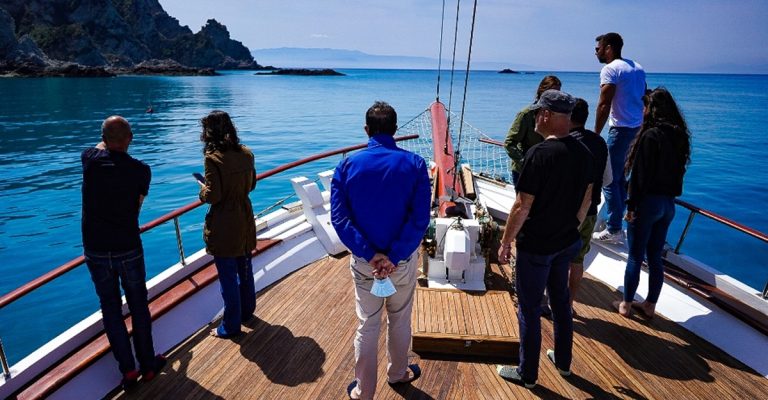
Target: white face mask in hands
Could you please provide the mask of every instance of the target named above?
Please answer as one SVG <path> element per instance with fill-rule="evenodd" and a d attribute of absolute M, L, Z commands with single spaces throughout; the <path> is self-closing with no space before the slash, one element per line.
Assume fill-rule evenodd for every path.
<path fill-rule="evenodd" d="M 393 284 L 390 278 L 387 277 L 382 279 L 375 279 L 371 289 L 371 293 L 375 296 L 384 298 L 392 295 L 396 293 L 396 289 Z"/>

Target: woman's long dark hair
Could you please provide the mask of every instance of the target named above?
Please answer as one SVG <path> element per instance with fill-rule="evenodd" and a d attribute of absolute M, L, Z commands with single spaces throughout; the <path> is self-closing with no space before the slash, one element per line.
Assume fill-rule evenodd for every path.
<path fill-rule="evenodd" d="M 641 131 L 635 138 L 632 143 L 628 154 L 626 160 L 624 172 L 628 175 L 631 170 L 637 151 L 637 145 L 648 130 L 652 128 L 661 128 L 666 130 L 670 130 L 676 134 L 681 136 L 683 140 L 675 141 L 679 143 L 678 154 L 683 159 L 686 165 L 690 162 L 691 145 L 690 134 L 684 118 L 670 92 L 665 87 L 659 87 L 651 91 L 647 92 L 643 99 L 644 104 L 646 109 L 644 115 Z"/>
<path fill-rule="evenodd" d="M 560 79 L 553 75 L 548 75 L 543 78 L 540 83 L 537 89 L 536 96 L 534 102 L 538 101 L 542 93 L 547 90 L 553 89 L 560 90 L 562 85 Z"/>
<path fill-rule="evenodd" d="M 202 131 L 200 139 L 204 144 L 203 153 L 208 153 L 216 151 L 225 151 L 230 150 L 241 151 L 240 143 L 236 129 L 229 116 L 226 112 L 219 110 L 214 110 L 206 116 L 201 119 Z"/>

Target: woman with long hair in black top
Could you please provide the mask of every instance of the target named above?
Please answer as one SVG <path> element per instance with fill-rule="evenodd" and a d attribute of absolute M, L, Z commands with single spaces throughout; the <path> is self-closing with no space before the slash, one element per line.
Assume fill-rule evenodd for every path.
<path fill-rule="evenodd" d="M 690 134 L 683 116 L 669 91 L 661 87 L 649 92 L 644 96 L 644 118 L 641 132 L 631 145 L 625 167 L 628 184 L 627 212 L 625 218 L 628 223 L 627 235 L 629 252 L 625 274 L 623 300 L 613 303 L 622 316 L 629 317 L 633 308 L 643 317 L 652 319 L 663 283 L 663 267 L 661 254 L 666 241 L 667 231 L 675 213 L 674 198 L 682 194 L 683 178 L 690 160 L 691 146 Z M 640 268 L 645 258 L 649 268 L 649 289 L 644 302 L 633 302 L 639 282 Z"/>

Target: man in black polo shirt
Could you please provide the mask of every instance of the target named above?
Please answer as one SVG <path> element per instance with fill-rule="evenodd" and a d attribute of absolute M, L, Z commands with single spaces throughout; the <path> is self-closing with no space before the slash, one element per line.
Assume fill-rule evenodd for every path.
<path fill-rule="evenodd" d="M 129 123 L 121 116 L 111 116 L 102 123 L 102 142 L 82 152 L 83 182 L 82 234 L 85 259 L 99 298 L 105 331 L 113 353 L 123 377 L 121 384 L 125 390 L 136 384 L 140 374 L 136 367 L 128 333 L 123 320 L 122 303 L 119 286 L 123 288 L 132 318 L 134 347 L 144 381 L 151 381 L 165 364 L 165 358 L 159 354 L 155 357 L 151 329 L 151 319 L 148 306 L 145 269 L 142 245 L 139 233 L 138 215 L 144 198 L 148 192 L 151 176 L 150 168 L 144 163 L 129 156 L 127 151 L 133 136 Z"/>
<path fill-rule="evenodd" d="M 569 263 L 581 246 L 578 229 L 586 214 L 591 198 L 592 160 L 586 148 L 570 135 L 570 115 L 575 103 L 574 97 L 557 90 L 546 90 L 531 108 L 536 110 L 536 130 L 545 140 L 531 148 L 526 154 L 517 187 L 517 197 L 508 218 L 498 254 L 500 262 L 509 262 L 514 242 L 516 250 L 516 291 L 518 298 L 518 317 L 521 342 L 519 367 L 499 365 L 497 369 L 500 376 L 529 388 L 535 387 L 538 376 L 539 355 L 541 344 L 541 301 L 545 287 L 549 295 L 555 330 L 555 349 L 546 351 L 548 358 L 556 364 L 559 374 L 570 376 L 573 328 L 568 286 Z"/>
<path fill-rule="evenodd" d="M 569 286 L 571 307 L 578 291 L 583 274 L 584 266 L 584 257 L 590 251 L 592 234 L 596 223 L 597 213 L 597 208 L 601 201 L 601 189 L 612 182 L 612 173 L 607 145 L 604 139 L 594 132 L 584 127 L 589 115 L 588 104 L 584 99 L 578 98 L 571 115 L 571 131 L 570 135 L 586 146 L 593 158 L 592 199 L 585 219 L 579 228 L 580 238 L 582 242 L 582 246 L 570 265 Z"/>

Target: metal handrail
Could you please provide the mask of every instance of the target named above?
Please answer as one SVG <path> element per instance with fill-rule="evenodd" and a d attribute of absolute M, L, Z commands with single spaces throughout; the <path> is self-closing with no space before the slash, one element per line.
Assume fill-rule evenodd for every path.
<path fill-rule="evenodd" d="M 751 228 L 710 211 L 681 200 L 675 199 L 675 203 L 689 210 L 690 211 L 685 225 L 682 231 L 679 239 L 673 251 L 675 254 L 679 254 L 684 241 L 695 216 L 699 214 L 754 238 L 762 241 L 768 244 L 768 235 L 755 229 Z M 762 298 L 768 300 L 768 282 L 767 280 L 761 294 Z"/>
<path fill-rule="evenodd" d="M 675 203 L 689 210 L 692 213 L 690 214 L 679 243 L 676 247 L 675 252 L 677 253 L 687 231 L 693 219 L 693 215 L 698 214 L 702 215 L 752 237 L 768 243 L 768 235 L 755 229 L 751 228 L 715 213 L 679 199 L 675 199 Z"/>
<path fill-rule="evenodd" d="M 0 297 L 0 309 L 5 307 L 34 290 L 70 271 L 84 263 L 84 257 L 80 256 L 10 292 Z M 282 165 L 257 175 L 256 180 L 262 180 L 295 167 L 320 159 L 365 148 L 368 144 L 366 143 L 350 146 L 317 154 L 289 163 Z M 198 200 L 160 217 L 140 227 L 141 234 L 178 217 L 204 204 L 204 203 Z M 395 141 L 401 141 L 415 139 L 420 136 L 415 134 L 397 137 L 396 136 Z M 181 247 L 181 233 L 177 230 L 177 242 Z M 183 249 L 180 256 L 184 260 Z"/>

